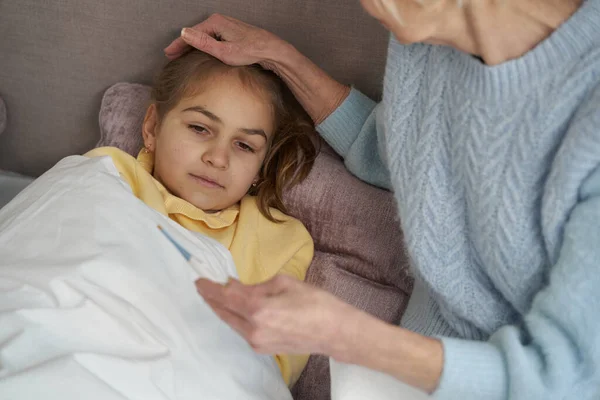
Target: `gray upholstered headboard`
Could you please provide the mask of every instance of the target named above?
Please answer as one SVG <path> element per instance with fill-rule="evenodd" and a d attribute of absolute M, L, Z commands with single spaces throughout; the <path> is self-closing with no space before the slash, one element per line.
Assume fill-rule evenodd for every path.
<path fill-rule="evenodd" d="M 94 146 L 99 137 L 98 114 L 102 94 L 107 87 L 119 81 L 150 83 L 153 75 L 164 61 L 162 50 L 178 33 L 183 26 L 192 26 L 214 12 L 228 14 L 273 31 L 292 43 L 340 81 L 353 84 L 373 97 L 379 96 L 388 34 L 362 10 L 358 0 L 109 0 L 0 0 L 0 94 L 6 102 L 8 113 L 8 127 L 0 137 L 0 168 L 35 176 L 43 172 L 64 156 L 84 152 Z"/>

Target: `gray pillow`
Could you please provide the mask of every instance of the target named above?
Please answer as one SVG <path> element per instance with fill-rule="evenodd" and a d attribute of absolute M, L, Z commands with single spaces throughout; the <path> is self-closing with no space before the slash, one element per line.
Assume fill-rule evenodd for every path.
<path fill-rule="evenodd" d="M 35 179 L 28 177 L 24 176 L 14 173 L 0 170 L 0 209 L 7 204 L 20 192 Z"/>
<path fill-rule="evenodd" d="M 4 131 L 6 127 L 7 117 L 7 113 L 5 104 L 2 98 L 0 96 L 0 133 L 1 135 Z"/>
<path fill-rule="evenodd" d="M 0 209 L 9 202 L 22 190 L 33 181 L 33 178 L 27 177 L 14 173 L 0 170 Z M 0 134 L 2 134 L 6 127 L 7 117 L 7 112 L 5 104 L 2 98 L 0 96 Z"/>

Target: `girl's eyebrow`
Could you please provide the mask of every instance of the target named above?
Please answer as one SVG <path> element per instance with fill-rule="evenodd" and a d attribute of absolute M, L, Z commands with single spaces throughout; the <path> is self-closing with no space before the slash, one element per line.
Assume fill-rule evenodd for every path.
<path fill-rule="evenodd" d="M 216 123 L 223 124 L 223 121 L 217 116 L 203 107 L 199 106 L 195 106 L 184 109 L 183 112 L 196 112 L 200 113 L 204 115 Z M 248 135 L 259 135 L 264 137 L 265 141 L 268 141 L 268 137 L 263 129 L 241 128 L 238 130 Z"/>
<path fill-rule="evenodd" d="M 238 130 L 248 135 L 259 135 L 263 137 L 264 137 L 265 141 L 268 141 L 267 135 L 263 129 L 256 129 L 242 128 Z"/>
<path fill-rule="evenodd" d="M 221 119 L 217 116 L 211 112 L 204 108 L 200 106 L 195 106 L 184 109 L 183 112 L 187 112 L 191 111 L 200 113 L 204 115 L 213 121 L 217 123 L 222 124 L 223 123 Z"/>

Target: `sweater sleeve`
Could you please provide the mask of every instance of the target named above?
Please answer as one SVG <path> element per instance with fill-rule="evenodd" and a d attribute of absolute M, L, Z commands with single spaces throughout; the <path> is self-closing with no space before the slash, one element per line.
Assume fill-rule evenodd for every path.
<path fill-rule="evenodd" d="M 573 209 L 565 226 L 563 241 L 558 260 L 551 270 L 547 286 L 537 294 L 521 326 L 507 326 L 500 329 L 486 342 L 477 342 L 446 338 L 442 338 L 444 349 L 444 365 L 440 384 L 433 397 L 437 399 L 512 399 L 556 399 L 571 398 L 575 392 L 586 394 L 585 398 L 595 398 L 599 395 L 600 379 L 599 365 L 600 361 L 600 256 L 600 167 L 584 181 L 580 189 L 578 202 Z"/>
<path fill-rule="evenodd" d="M 383 112 L 382 103 L 378 104 L 357 90 L 353 88 L 345 100 L 330 116 L 317 126 L 317 130 L 321 135 L 333 148 L 337 153 L 343 157 L 348 170 L 362 180 L 377 186 L 390 189 L 390 178 L 384 157 L 383 144 L 379 137 L 383 129 L 381 123 L 383 119 Z"/>

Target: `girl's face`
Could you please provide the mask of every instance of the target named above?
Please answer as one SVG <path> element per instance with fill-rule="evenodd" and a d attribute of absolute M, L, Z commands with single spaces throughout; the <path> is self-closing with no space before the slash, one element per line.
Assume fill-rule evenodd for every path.
<path fill-rule="evenodd" d="M 200 94 L 182 100 L 158 122 L 155 105 L 150 106 L 146 115 L 143 131 L 145 146 L 154 152 L 154 176 L 173 194 L 206 211 L 219 211 L 238 203 L 257 179 L 275 127 L 272 109 L 266 98 L 245 88 L 234 74 L 218 75 Z"/>

